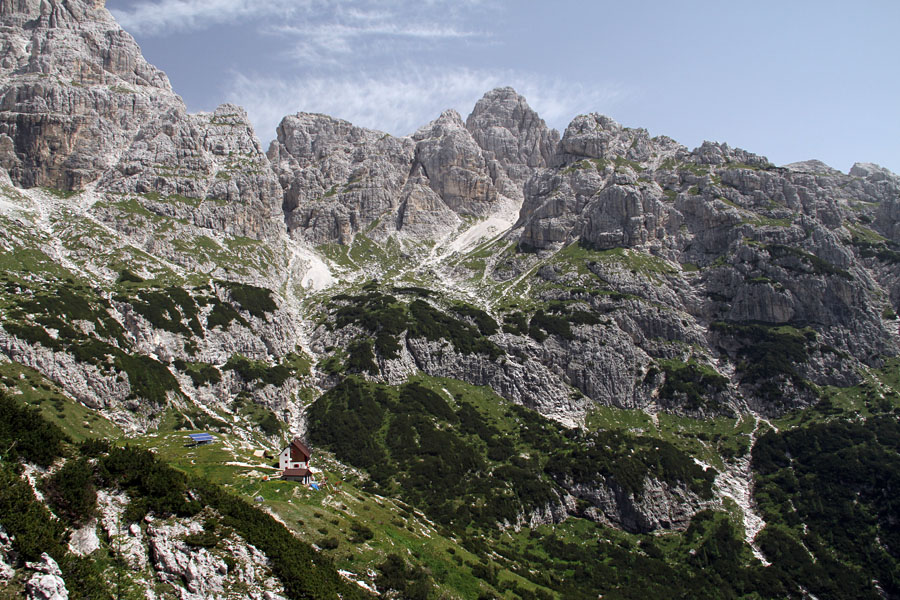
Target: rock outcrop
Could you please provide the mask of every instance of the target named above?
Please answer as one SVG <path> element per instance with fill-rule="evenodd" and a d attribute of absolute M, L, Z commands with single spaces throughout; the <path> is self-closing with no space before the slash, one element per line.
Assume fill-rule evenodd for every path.
<path fill-rule="evenodd" d="M 411 136 L 399 138 L 322 115 L 301 113 L 284 118 L 268 154 L 285 192 L 284 207 L 287 226 L 292 236 L 315 245 L 327 243 L 349 244 L 360 231 L 382 241 L 394 233 L 416 242 L 437 240 L 456 230 L 463 217 L 483 217 L 502 211 L 517 210 L 522 201 L 524 183 L 531 174 L 546 166 L 559 138 L 529 107 L 523 98 L 507 87 L 490 92 L 481 99 L 465 123 L 456 111 L 449 110 Z"/>
<path fill-rule="evenodd" d="M 68 544 L 70 551 L 79 556 L 88 556 L 100 548 L 100 540 L 97 534 L 97 529 L 98 523 L 96 519 L 92 519 L 82 527 L 72 532 Z"/>
<path fill-rule="evenodd" d="M 529 107 L 525 99 L 508 86 L 487 92 L 477 103 L 466 121 L 466 127 L 477 144 L 481 147 L 488 162 L 494 183 L 503 194 L 515 198 L 520 198 L 523 184 L 536 170 L 550 166 L 560 140 L 557 130 L 550 130 L 535 111 Z M 503 174 L 510 182 L 503 181 Z"/>
<path fill-rule="evenodd" d="M 0 525 L 0 582 L 8 582 L 15 574 L 15 570 L 12 565 L 14 561 L 13 557 L 12 540 L 6 533 L 4 529 Z"/>
<path fill-rule="evenodd" d="M 268 155 L 284 189 L 284 211 L 288 230 L 294 237 L 301 237 L 315 245 L 332 242 L 347 244 L 351 242 L 354 234 L 397 209 L 400 195 L 409 173 L 413 152 L 413 144 L 411 140 L 357 127 L 347 122 L 322 115 L 300 113 L 283 119 L 277 130 L 277 138 L 269 148 Z"/>
<path fill-rule="evenodd" d="M 42 553 L 40 562 L 32 562 L 26 563 L 26 568 L 35 572 L 25 584 L 26 600 L 68 600 L 69 594 L 59 566 L 47 553 Z"/>
<path fill-rule="evenodd" d="M 538 173 L 527 182 L 516 238 L 521 250 L 550 254 L 574 242 L 600 256 L 605 251 L 640 277 L 640 272 L 677 293 L 660 299 L 644 285 L 641 291 L 625 286 L 598 261 L 591 268 L 607 288 L 664 304 L 673 312 L 661 322 L 690 323 L 691 339 L 667 334 L 665 340 L 712 348 L 711 355 L 737 360 L 740 344 L 727 344 L 719 334 L 697 337 L 713 323 L 812 326 L 826 351 L 813 357 L 801 376 L 816 383 L 844 385 L 854 382 L 859 364 L 879 365 L 879 357 L 896 353 L 896 341 L 884 320 L 883 289 L 896 304 L 896 270 L 890 245 L 897 235 L 897 200 L 900 196 L 897 177 L 881 167 L 858 164 L 848 176 L 814 160 L 775 169 L 764 157 L 710 141 L 690 152 L 667 138 L 649 138 L 645 131 L 623 128 L 607 117 L 590 115 L 576 118 L 568 128 L 552 161 L 554 168 Z M 619 404 L 621 393 L 595 393 L 585 387 L 585 380 L 617 370 L 598 367 L 570 374 L 578 388 L 601 403 Z M 633 342 L 643 356 L 659 357 L 659 350 L 647 346 L 654 336 L 644 324 L 626 328 Z M 569 357 L 549 360 L 558 365 L 572 364 Z M 647 366 L 648 361 L 631 359 L 625 362 Z M 842 351 L 853 357 L 837 360 Z M 498 280 L 509 277 L 497 269 Z"/>
<path fill-rule="evenodd" d="M 101 2 L 87 2 L 83 0 L 23 0 L 3 3 L 0 15 L 0 34 L 3 38 L 0 56 L 0 166 L 8 170 L 13 181 L 21 187 L 43 186 L 65 190 L 78 189 L 95 180 L 116 161 L 141 125 L 173 107 L 182 107 L 182 101 L 172 90 L 166 75 L 146 62 L 133 38 L 121 29 Z"/>
<path fill-rule="evenodd" d="M 248 119 L 246 112 L 240 107 L 226 104 L 219 107 L 212 113 L 187 114 L 183 106 L 176 106 L 158 115 L 139 130 L 130 147 L 114 167 L 105 173 L 99 185 L 101 191 L 117 194 L 135 194 L 143 206 L 154 213 L 181 220 L 225 235 L 274 240 L 283 229 L 281 208 L 282 191 Z M 173 198 L 195 200 L 200 202 L 169 201 Z"/>
<path fill-rule="evenodd" d="M 422 128 L 412 136 L 416 142 L 415 165 L 427 178 L 431 187 L 451 210 L 458 213 L 479 216 L 489 213 L 492 205 L 497 201 L 497 192 L 490 177 L 482 151 L 466 128 L 459 114 L 453 110 L 448 110 L 427 126 Z"/>
<path fill-rule="evenodd" d="M 694 515 L 699 511 L 714 506 L 713 500 L 703 500 L 683 485 L 672 485 L 649 478 L 645 478 L 643 490 L 638 494 L 629 493 L 614 481 L 599 482 L 592 486 L 562 482 L 572 495 L 590 504 L 583 513 L 589 518 L 615 528 L 637 533 L 645 533 L 658 530 L 685 529 Z"/>
<path fill-rule="evenodd" d="M 224 597 L 243 590 L 251 600 L 284 600 L 284 588 L 272 575 L 265 555 L 236 536 L 225 541 L 222 551 L 214 553 L 204 548 L 192 548 L 183 541 L 185 536 L 203 531 L 198 523 L 171 519 L 167 521 L 152 520 L 148 527 L 147 544 L 151 564 L 159 580 L 178 591 L 182 600 L 202 600 L 209 598 Z M 230 561 L 225 561 L 225 556 L 230 557 Z"/>
<path fill-rule="evenodd" d="M 120 556 L 136 578 L 136 584 L 146 590 L 153 590 L 160 586 L 183 600 L 203 600 L 207 598 L 231 597 L 236 594 L 255 600 L 284 600 L 284 586 L 273 576 L 268 560 L 264 554 L 234 533 L 226 533 L 215 549 L 192 546 L 184 540 L 189 535 L 202 533 L 204 529 L 199 518 L 155 518 L 149 515 L 141 523 L 123 524 L 123 513 L 129 501 L 124 494 L 100 490 L 97 498 L 101 512 L 99 522 L 110 542 L 110 547 Z M 213 513 L 205 517 L 216 517 Z"/>

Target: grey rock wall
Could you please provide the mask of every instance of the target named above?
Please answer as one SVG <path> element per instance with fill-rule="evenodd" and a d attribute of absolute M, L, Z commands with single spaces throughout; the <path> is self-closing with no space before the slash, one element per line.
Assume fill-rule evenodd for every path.
<path fill-rule="evenodd" d="M 4 2 L 0 20 L 0 118 L 0 165 L 8 170 L 13 181 L 22 187 L 43 186 L 66 190 L 78 189 L 95 180 L 114 163 L 141 125 L 169 108 L 182 105 L 181 99 L 173 92 L 165 74 L 146 62 L 133 38 L 121 29 L 101 3 L 78 0 L 22 0 Z"/>
<path fill-rule="evenodd" d="M 550 130 L 521 97 L 508 87 L 489 92 L 480 100 L 465 123 L 457 112 L 450 109 L 409 137 L 398 138 L 325 116 L 301 113 L 284 118 L 278 129 L 278 136 L 267 152 L 284 190 L 284 212 L 291 236 L 317 245 L 327 243 L 349 244 L 359 231 L 382 240 L 396 232 L 413 241 L 432 241 L 456 230 L 462 216 L 483 217 L 509 206 L 521 204 L 525 180 L 546 165 L 558 141 L 558 133 Z"/>

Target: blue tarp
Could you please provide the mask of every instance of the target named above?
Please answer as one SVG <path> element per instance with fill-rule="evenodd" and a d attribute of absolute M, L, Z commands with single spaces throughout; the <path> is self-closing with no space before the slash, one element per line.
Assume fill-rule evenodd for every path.
<path fill-rule="evenodd" d="M 213 443 L 215 441 L 215 437 L 208 433 L 200 433 L 196 434 L 187 434 L 191 441 L 184 446 L 186 447 L 194 447 L 198 445 L 204 445 Z"/>
<path fill-rule="evenodd" d="M 311 487 L 317 491 L 319 491 L 319 486 L 316 484 L 318 483 L 310 483 Z"/>

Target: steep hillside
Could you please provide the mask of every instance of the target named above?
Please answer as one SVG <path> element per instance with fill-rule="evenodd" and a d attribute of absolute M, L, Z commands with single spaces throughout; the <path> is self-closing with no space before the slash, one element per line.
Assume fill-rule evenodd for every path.
<path fill-rule="evenodd" d="M 81 598 L 94 600 L 141 596 L 196 599 L 235 594 L 254 599 L 364 597 L 362 590 L 343 581 L 331 563 L 316 555 L 313 547 L 297 539 L 276 519 L 208 482 L 189 480 L 184 474 L 164 464 L 144 449 L 113 447 L 107 441 L 89 440 L 74 447 L 70 438 L 36 412 L 0 394 L 0 443 L 11 449 L 0 468 L 3 486 L 0 495 L 0 574 L 9 590 L 24 590 L 28 598 Z M 49 474 L 40 469 L 53 466 Z"/>

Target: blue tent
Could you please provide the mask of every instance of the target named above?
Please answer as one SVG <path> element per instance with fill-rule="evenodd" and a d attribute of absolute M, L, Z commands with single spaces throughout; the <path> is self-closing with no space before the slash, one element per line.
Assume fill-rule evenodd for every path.
<path fill-rule="evenodd" d="M 188 436 L 192 441 L 191 446 L 202 445 L 209 444 L 215 441 L 215 437 L 208 433 L 199 433 L 195 434 L 189 434 Z"/>

